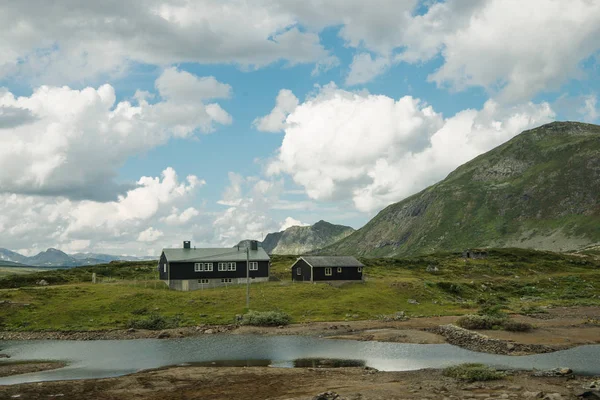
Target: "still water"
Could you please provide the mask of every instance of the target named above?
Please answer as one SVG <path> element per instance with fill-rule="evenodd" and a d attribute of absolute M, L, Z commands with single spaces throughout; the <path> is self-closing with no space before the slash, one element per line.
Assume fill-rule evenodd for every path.
<path fill-rule="evenodd" d="M 179 339 L 160 340 L 156 339 L 84 341 L 0 341 L 0 352 L 12 356 L 7 362 L 23 360 L 60 360 L 70 363 L 65 368 L 1 378 L 0 385 L 42 381 L 110 377 L 132 373 L 140 370 L 187 363 L 205 365 L 266 365 L 276 367 L 294 367 L 319 366 L 318 359 L 329 359 L 340 365 L 345 365 L 339 360 L 347 360 L 346 364 L 371 367 L 384 371 L 400 371 L 427 368 L 438 368 L 466 362 L 478 362 L 503 368 L 524 369 L 547 369 L 561 367 L 568 367 L 581 374 L 600 374 L 600 345 L 584 346 L 560 352 L 528 356 L 503 356 L 474 352 L 445 344 L 429 345 L 319 339 L 314 337 L 284 336 L 233 335 L 225 334 Z"/>

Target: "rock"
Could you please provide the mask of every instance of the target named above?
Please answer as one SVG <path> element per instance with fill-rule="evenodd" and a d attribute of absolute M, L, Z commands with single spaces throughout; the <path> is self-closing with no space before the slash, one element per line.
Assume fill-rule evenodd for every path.
<path fill-rule="evenodd" d="M 439 272 L 439 268 L 436 266 L 432 265 L 428 265 L 426 269 L 426 272 L 430 272 L 431 273 L 435 272 Z"/>
<path fill-rule="evenodd" d="M 569 368 L 554 368 L 556 369 L 535 371 L 533 375 L 537 377 L 545 377 L 564 376 L 568 376 L 572 375 L 573 371 Z"/>
<path fill-rule="evenodd" d="M 45 280 L 43 279 L 38 281 L 37 280 L 36 285 L 43 286 L 47 286 L 50 284 Z"/>
<path fill-rule="evenodd" d="M 208 329 L 203 332 L 205 334 L 212 334 L 214 333 L 213 329 Z"/>
<path fill-rule="evenodd" d="M 599 400 L 600 400 L 600 391 L 598 390 L 588 390 L 577 394 L 577 397 L 584 399 Z"/>
<path fill-rule="evenodd" d="M 5 358 L 9 358 L 12 356 L 5 354 L 0 354 L 0 359 Z"/>
<path fill-rule="evenodd" d="M 550 394 L 546 394 L 543 398 L 545 400 L 559 400 L 563 399 L 563 396 L 559 393 L 548 393 Z"/>
<path fill-rule="evenodd" d="M 344 400 L 338 394 L 334 392 L 328 391 L 329 392 L 324 392 L 319 394 L 314 397 L 313 396 L 313 400 Z"/>
<path fill-rule="evenodd" d="M 544 394 L 543 393 L 543 392 L 536 391 L 538 392 L 526 391 L 522 393 L 523 398 L 530 398 L 528 399 L 535 398 L 542 398 Z"/>
<path fill-rule="evenodd" d="M 158 334 L 157 338 L 160 339 L 170 338 L 170 336 L 171 336 L 169 332 L 163 331 Z"/>
<path fill-rule="evenodd" d="M 137 331 L 133 328 L 130 328 L 126 331 L 130 333 L 136 332 Z"/>
<path fill-rule="evenodd" d="M 408 303 L 411 304 L 420 304 L 417 300 L 413 299 L 408 299 Z"/>

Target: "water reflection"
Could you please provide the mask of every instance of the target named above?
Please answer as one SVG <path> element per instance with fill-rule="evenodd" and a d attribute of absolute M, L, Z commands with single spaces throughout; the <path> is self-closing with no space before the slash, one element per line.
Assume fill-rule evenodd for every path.
<path fill-rule="evenodd" d="M 0 378 L 0 384 L 10 384 L 54 380 L 100 378 L 123 375 L 142 370 L 186 363 L 201 363 L 208 366 L 232 365 L 245 366 L 297 367 L 364 366 L 375 368 L 382 371 L 402 371 L 426 368 L 440 368 L 465 362 L 477 362 L 509 369 L 548 369 L 560 367 L 569 367 L 579 374 L 600 374 L 600 345 L 584 346 L 560 352 L 520 357 L 477 353 L 446 344 L 431 345 L 335 340 L 298 336 L 216 335 L 207 335 L 202 337 L 167 340 L 150 339 L 136 340 L 90 341 L 10 341 L 0 342 L 0 348 L 12 358 L 7 361 L 50 360 L 66 361 L 70 365 L 61 369 Z"/>

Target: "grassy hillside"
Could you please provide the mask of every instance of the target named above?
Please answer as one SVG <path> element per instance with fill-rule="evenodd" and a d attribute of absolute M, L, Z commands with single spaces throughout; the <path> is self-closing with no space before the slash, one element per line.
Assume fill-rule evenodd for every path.
<path fill-rule="evenodd" d="M 276 281 L 251 285 L 251 308 L 258 311 L 281 310 L 290 314 L 295 322 L 354 319 L 373 319 L 402 310 L 409 315 L 444 315 L 469 313 L 483 304 L 501 302 L 506 309 L 516 311 L 549 305 L 600 305 L 600 297 L 594 295 L 600 287 L 600 261 L 592 256 L 559 254 L 510 249 L 506 250 L 492 250 L 488 259 L 464 261 L 459 255 L 449 253 L 402 259 L 364 259 L 367 281 L 335 288 L 325 284 L 290 283 L 290 266 L 296 256 L 273 256 L 272 276 Z M 8 301 L 0 309 L 0 329 L 32 331 L 49 330 L 89 330 L 123 328 L 133 319 L 154 313 L 178 321 L 182 325 L 230 323 L 236 314 L 244 313 L 246 288 L 242 285 L 188 292 L 171 291 L 155 279 L 155 263 L 124 263 L 7 277 L 0 280 L 0 301 Z M 54 282 L 56 286 L 36 286 L 35 281 L 41 279 Z M 102 278 L 98 284 L 90 283 L 93 270 Z M 409 299 L 417 300 L 418 304 L 409 303 Z"/>
<path fill-rule="evenodd" d="M 600 243 L 600 126 L 587 124 L 556 122 L 523 133 L 506 143 L 460 167 L 439 183 L 383 210 L 366 225 L 345 239 L 321 251 L 324 254 L 349 254 L 365 256 L 400 256 L 431 253 L 437 251 L 457 251 L 471 247 L 516 247 L 558 251 L 573 250 Z"/>

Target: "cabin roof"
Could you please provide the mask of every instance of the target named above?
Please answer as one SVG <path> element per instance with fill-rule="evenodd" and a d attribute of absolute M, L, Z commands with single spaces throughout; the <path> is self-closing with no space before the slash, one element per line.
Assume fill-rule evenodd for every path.
<path fill-rule="evenodd" d="M 167 248 L 162 250 L 168 262 L 194 262 L 211 261 L 215 262 L 222 261 L 246 261 L 246 249 L 234 247 L 232 248 L 199 248 L 195 249 L 173 248 Z M 259 247 L 258 250 L 249 250 L 249 257 L 250 261 L 269 261 L 270 259 L 268 255 L 263 248 Z"/>
<path fill-rule="evenodd" d="M 304 256 L 299 258 L 307 262 L 307 263 L 313 267 L 364 267 L 364 265 L 354 257 L 350 256 Z"/>

